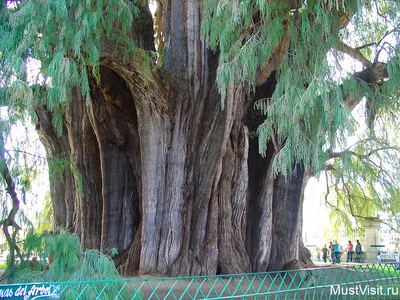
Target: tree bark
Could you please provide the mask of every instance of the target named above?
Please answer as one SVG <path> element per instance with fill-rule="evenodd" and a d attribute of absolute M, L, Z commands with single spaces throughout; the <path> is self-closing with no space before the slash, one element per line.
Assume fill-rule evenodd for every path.
<path fill-rule="evenodd" d="M 40 139 L 44 146 L 49 164 L 50 186 L 50 192 L 54 215 L 54 227 L 69 229 L 73 227 L 74 202 L 75 186 L 70 168 L 66 165 L 64 169 L 64 161 L 69 158 L 71 150 L 67 134 L 58 135 L 52 123 L 52 114 L 46 110 L 45 106 L 38 106 L 36 109 L 37 121 L 38 119 L 36 128 Z"/>
<path fill-rule="evenodd" d="M 78 91 L 73 91 L 71 100 L 65 110 L 64 133 L 60 136 L 56 134 L 51 124 L 51 115 L 42 107 L 37 109 L 39 131 L 49 159 L 63 156 L 69 158 L 69 164 L 63 171 L 63 177 L 50 176 L 54 213 L 57 226 L 69 228 L 78 234 L 85 248 L 98 248 L 105 252 L 113 248 L 119 249 L 120 255 L 115 260 L 123 274 L 156 274 L 191 275 L 276 270 L 294 258 L 299 258 L 304 171 L 299 164 L 293 177 L 287 179 L 274 175 L 272 167 L 276 153 L 272 146 L 264 159 L 259 154 L 256 140 L 249 141 L 249 132 L 256 126 L 251 105 L 243 87 L 231 84 L 227 90 L 224 110 L 220 107 L 221 100 L 215 82 L 218 60 L 217 53 L 212 53 L 200 38 L 200 22 L 202 15 L 198 1 L 166 0 L 164 6 L 165 72 L 144 72 L 137 58 L 133 57 L 129 63 L 120 63 L 117 57 L 103 54 L 100 67 L 101 83 L 91 82 L 91 101 L 86 105 Z M 276 84 L 273 71 L 270 79 L 254 98 L 272 94 Z M 150 50 L 149 39 L 133 33 L 133 38 Z"/>

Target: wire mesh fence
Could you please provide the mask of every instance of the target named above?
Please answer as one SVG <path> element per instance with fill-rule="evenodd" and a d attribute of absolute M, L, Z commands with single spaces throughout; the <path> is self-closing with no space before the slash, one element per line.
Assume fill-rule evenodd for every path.
<path fill-rule="evenodd" d="M 28 299 L 129 299 L 399 299 L 400 271 L 392 264 L 365 265 L 315 268 L 302 270 L 244 274 L 186 277 L 160 278 L 126 278 L 117 280 L 39 283 L 34 283 L 7 285 L 0 286 L 0 298 L 29 300 Z"/>

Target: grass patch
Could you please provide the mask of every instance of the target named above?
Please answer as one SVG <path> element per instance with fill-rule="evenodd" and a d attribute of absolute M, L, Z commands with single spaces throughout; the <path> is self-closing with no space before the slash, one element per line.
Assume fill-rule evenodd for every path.
<path fill-rule="evenodd" d="M 400 276 L 400 270 L 396 268 L 395 264 L 381 264 L 379 265 L 368 265 L 362 266 L 362 267 L 371 271 L 373 271 L 380 276 L 385 277 L 389 277 Z"/>

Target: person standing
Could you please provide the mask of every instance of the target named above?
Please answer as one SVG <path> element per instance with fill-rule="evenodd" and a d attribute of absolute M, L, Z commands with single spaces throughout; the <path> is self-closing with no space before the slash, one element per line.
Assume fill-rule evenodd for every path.
<path fill-rule="evenodd" d="M 334 251 L 333 247 L 333 243 L 331 240 L 329 244 L 329 249 L 331 261 L 333 263 L 335 262 Z"/>
<path fill-rule="evenodd" d="M 356 240 L 356 248 L 355 246 L 356 257 L 355 261 L 359 263 L 361 263 L 362 245 L 361 247 L 361 245 L 359 241 L 360 240 Z"/>
<path fill-rule="evenodd" d="M 334 255 L 334 259 L 335 263 L 340 263 L 340 246 L 338 242 L 336 241 L 334 241 L 333 248 Z"/>
<path fill-rule="evenodd" d="M 326 243 L 322 249 L 321 248 L 322 253 L 322 257 L 325 264 L 327 262 L 328 252 L 328 248 L 326 247 Z"/>
<path fill-rule="evenodd" d="M 352 262 L 353 249 L 353 245 L 351 241 L 348 241 L 347 250 L 347 258 L 346 262 Z"/>

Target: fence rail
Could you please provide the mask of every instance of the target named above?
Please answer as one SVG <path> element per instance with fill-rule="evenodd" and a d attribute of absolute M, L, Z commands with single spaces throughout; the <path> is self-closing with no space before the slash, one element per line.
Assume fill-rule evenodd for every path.
<path fill-rule="evenodd" d="M 377 247 L 374 251 L 370 250 L 357 255 L 354 251 L 351 257 L 351 259 L 346 256 L 348 256 L 346 251 L 341 252 L 340 257 L 340 262 L 348 262 L 348 261 L 356 263 L 367 263 L 371 264 L 382 263 L 396 263 L 396 262 L 400 263 L 400 259 L 399 252 L 395 252 L 382 250 Z M 320 252 L 319 256 L 314 248 L 314 250 L 312 250 L 313 258 L 316 262 L 321 262 L 324 260 Z M 330 252 L 327 258 L 327 262 L 330 263 L 332 262 L 332 255 Z"/>
<path fill-rule="evenodd" d="M 392 264 L 381 264 L 379 265 L 365 265 L 316 268 L 292 271 L 285 271 L 261 273 L 207 276 L 163 278 L 135 278 L 114 280 L 42 283 L 30 283 L 6 285 L 0 285 L 0 299 L 61 299 L 119 299 L 123 300 L 128 299 L 344 299 L 399 299 L 400 271 Z"/>

